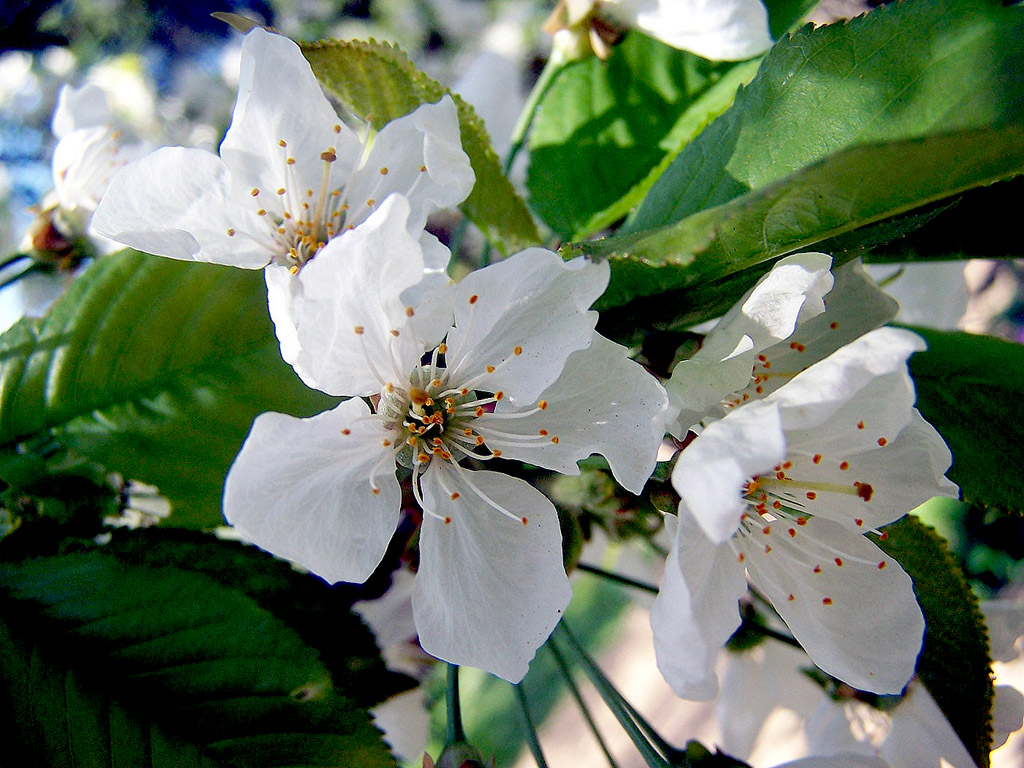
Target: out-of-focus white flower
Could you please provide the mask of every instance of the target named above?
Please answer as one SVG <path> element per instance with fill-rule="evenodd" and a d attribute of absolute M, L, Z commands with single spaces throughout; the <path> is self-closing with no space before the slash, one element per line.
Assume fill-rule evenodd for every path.
<path fill-rule="evenodd" d="M 408 205 L 407 225 L 424 243 L 427 270 L 442 272 L 450 255 L 423 227 L 429 212 L 461 202 L 471 190 L 475 177 L 461 145 L 456 109 L 449 96 L 386 125 L 369 147 L 337 117 L 296 44 L 286 38 L 255 27 L 243 42 L 239 92 L 231 125 L 217 155 L 198 149 L 166 147 L 122 170 L 113 181 L 95 217 L 95 226 L 107 236 L 140 250 L 172 258 L 217 263 L 252 269 L 266 268 L 270 307 L 285 358 L 291 363 L 297 355 L 292 304 L 303 292 L 302 268 L 329 242 L 358 226 L 394 192 L 404 195 Z"/>
<path fill-rule="evenodd" d="M 706 420 L 719 418 L 738 405 L 767 396 L 804 369 L 893 317 L 898 305 L 876 286 L 858 262 L 852 262 L 830 273 L 831 257 L 820 253 L 802 253 L 782 259 L 718 321 L 694 356 L 677 364 L 666 386 L 671 401 L 680 411 L 669 431 L 680 438 Z"/>
<path fill-rule="evenodd" d="M 970 295 L 964 275 L 965 261 L 948 261 L 877 265 L 867 265 L 867 271 L 900 306 L 895 319 L 903 323 L 947 330 L 956 329 L 967 310 Z"/>
<path fill-rule="evenodd" d="M 513 458 L 566 474 L 578 474 L 577 461 L 596 452 L 604 455 L 622 486 L 639 493 L 652 470 L 663 432 L 667 399 L 658 382 L 626 356 L 626 350 L 593 332 L 597 314 L 587 310 L 610 279 L 607 265 L 563 260 L 548 250 L 532 249 L 469 275 L 459 284 L 409 302 L 405 297 L 422 282 L 424 254 L 406 225 L 408 205 L 396 195 L 351 235 L 345 250 L 332 242 L 305 269 L 311 280 L 299 316 L 298 335 L 304 356 L 298 371 L 326 391 L 361 395 L 308 420 L 277 414 L 260 415 L 227 478 L 224 503 L 226 517 L 253 543 L 296 561 L 329 580 L 363 581 L 378 565 L 398 521 L 401 492 L 395 466 L 411 470 L 412 490 L 424 513 L 412 610 L 422 647 L 437 658 L 481 668 L 514 682 L 522 678 L 532 657 L 559 619 L 572 593 L 562 564 L 561 537 L 556 511 L 547 498 L 527 482 L 499 471 L 471 470 L 460 463 Z"/>
<path fill-rule="evenodd" d="M 759 55 L 772 46 L 772 40 L 769 30 L 767 9 L 760 0 L 561 0 L 545 27 L 549 31 L 564 29 L 570 31 L 588 29 L 595 52 L 601 55 L 603 51 L 600 41 L 600 16 L 605 14 L 637 28 L 669 45 L 712 60 L 744 60 Z M 561 44 L 556 36 L 556 47 Z"/>
<path fill-rule="evenodd" d="M 957 495 L 956 487 L 943 477 L 951 456 L 941 438 L 913 407 L 914 391 L 905 366 L 908 356 L 924 346 L 917 336 L 897 329 L 879 329 L 857 339 L 804 371 L 763 400 L 743 405 L 711 425 L 681 453 L 671 479 L 681 497 L 677 533 L 651 618 L 659 667 L 679 696 L 709 699 L 718 690 L 713 665 L 717 652 L 740 623 L 737 601 L 747 590 L 745 573 L 777 610 L 812 659 L 820 668 L 857 688 L 878 693 L 899 692 L 911 677 L 925 626 L 906 572 L 862 534 L 884 526 L 935 495 Z"/>

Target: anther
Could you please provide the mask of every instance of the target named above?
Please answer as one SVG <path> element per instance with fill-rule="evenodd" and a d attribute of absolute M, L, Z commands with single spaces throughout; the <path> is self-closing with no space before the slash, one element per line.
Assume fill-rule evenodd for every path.
<path fill-rule="evenodd" d="M 287 147 L 287 143 L 284 139 L 280 139 L 278 143 L 280 147 L 284 148 Z"/>
<path fill-rule="evenodd" d="M 383 175 L 387 175 L 388 171 L 388 167 L 381 167 L 380 170 L 380 174 Z"/>
<path fill-rule="evenodd" d="M 254 187 L 250 192 L 250 196 L 256 197 L 259 195 L 260 191 L 258 188 Z"/>
<path fill-rule="evenodd" d="M 288 157 L 286 161 L 287 165 L 294 165 L 296 161 L 294 157 Z"/>
<path fill-rule="evenodd" d="M 335 152 L 331 150 L 323 151 L 320 156 L 322 160 L 329 163 L 333 163 L 337 160 L 337 156 Z"/>
<path fill-rule="evenodd" d="M 538 403 L 538 408 L 541 410 L 546 410 L 548 406 L 548 402 L 545 400 L 540 400 Z"/>
<path fill-rule="evenodd" d="M 354 330 L 355 334 L 359 335 L 363 334 L 365 330 L 363 326 L 361 325 L 356 325 L 355 327 L 354 325 Z"/>
<path fill-rule="evenodd" d="M 231 237 L 235 236 L 236 232 L 236 230 L 232 228 L 228 228 L 226 231 L 228 236 Z"/>
<path fill-rule="evenodd" d="M 375 205 L 376 201 L 375 199 L 371 198 L 366 201 L 366 205 L 369 207 L 373 207 Z"/>
<path fill-rule="evenodd" d="M 471 305 L 475 304 L 478 300 L 478 298 L 479 298 L 477 294 L 474 294 L 469 297 L 468 302 Z"/>
<path fill-rule="evenodd" d="M 457 492 L 452 492 L 450 496 L 450 499 L 454 501 L 455 500 L 457 500 L 460 496 L 461 495 Z"/>
<path fill-rule="evenodd" d="M 883 437 L 879 438 L 878 437 L 877 443 L 880 447 L 884 447 L 887 443 L 887 439 Z"/>

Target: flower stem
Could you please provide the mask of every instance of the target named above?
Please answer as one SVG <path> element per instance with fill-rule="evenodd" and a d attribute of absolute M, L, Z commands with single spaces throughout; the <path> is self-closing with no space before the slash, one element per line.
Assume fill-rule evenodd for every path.
<path fill-rule="evenodd" d="M 618 768 L 616 763 L 598 729 L 582 697 L 580 690 L 573 679 L 566 660 L 555 644 L 548 642 L 546 647 L 552 655 L 560 671 L 571 694 L 575 700 L 588 726 L 605 757 L 610 768 Z"/>
<path fill-rule="evenodd" d="M 524 725 L 527 743 L 538 768 L 548 768 L 539 740 L 535 726 L 529 712 L 524 690 L 521 684 L 512 684 L 514 690 L 521 714 Z"/>
<path fill-rule="evenodd" d="M 33 264 L 5 279 L 0 281 L 0 290 L 22 279 L 32 273 L 47 271 L 48 269 L 45 265 L 38 263 Z"/>
<path fill-rule="evenodd" d="M 670 764 L 655 748 L 639 726 L 624 699 L 614 686 L 603 674 L 569 630 L 563 620 L 554 631 L 564 643 L 569 655 L 580 667 L 595 687 L 609 709 L 635 745 L 649 768 L 670 768 Z"/>
<path fill-rule="evenodd" d="M 27 259 L 31 258 L 30 254 L 26 253 L 15 253 L 1 260 L 0 261 L 0 269 L 3 269 L 11 265 Z"/>
<path fill-rule="evenodd" d="M 560 57 L 552 57 L 547 62 L 531 92 L 517 122 L 512 132 L 510 147 L 503 164 L 502 171 L 507 176 L 528 135 L 541 103 L 554 83 L 559 73 L 564 69 L 566 62 Z"/>
<path fill-rule="evenodd" d="M 655 594 L 659 593 L 659 589 L 657 586 L 619 574 L 602 569 L 598 567 L 579 562 L 576 566 L 579 570 L 597 575 L 609 580 Z"/>
<path fill-rule="evenodd" d="M 447 721 L 446 746 L 465 741 L 465 734 L 461 718 L 461 707 L 459 693 L 459 684 L 458 680 L 459 666 L 449 663 L 447 673 L 446 689 Z"/>

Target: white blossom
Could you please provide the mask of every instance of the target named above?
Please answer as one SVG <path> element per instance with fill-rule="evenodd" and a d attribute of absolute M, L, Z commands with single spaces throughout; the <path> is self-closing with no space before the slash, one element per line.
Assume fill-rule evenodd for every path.
<path fill-rule="evenodd" d="M 569 29 L 586 25 L 592 15 L 605 13 L 674 47 L 692 52 L 704 58 L 714 60 L 743 60 L 759 55 L 771 47 L 773 41 L 769 30 L 767 9 L 760 0 L 562 0 L 546 27 L 551 30 L 561 27 Z M 598 43 L 594 50 L 602 51 Z"/>
<path fill-rule="evenodd" d="M 101 233 L 139 250 L 176 259 L 203 261 L 253 269 L 266 268 L 271 311 L 286 361 L 296 356 L 292 302 L 301 297 L 304 282 L 300 271 L 330 241 L 362 224 L 391 194 L 402 193 L 410 208 L 408 227 L 423 242 L 426 270 L 443 271 L 450 254 L 423 229 L 428 215 L 436 209 L 462 202 L 473 186 L 474 174 L 462 149 L 456 107 L 449 96 L 386 125 L 368 144 L 337 116 L 296 44 L 286 38 L 256 27 L 243 42 L 238 99 L 219 156 L 200 149 L 165 147 L 122 170 L 113 180 L 93 220 Z"/>
<path fill-rule="evenodd" d="M 404 468 L 423 516 L 412 608 L 422 647 L 440 659 L 484 669 L 513 682 L 522 678 L 534 653 L 558 621 L 571 593 L 562 562 L 561 536 L 555 507 L 527 481 L 501 472 L 463 466 L 510 458 L 566 474 L 578 474 L 577 461 L 596 452 L 604 455 L 622 486 L 639 493 L 653 469 L 664 426 L 667 398 L 657 381 L 626 356 L 626 350 L 593 332 L 597 314 L 587 309 L 608 284 L 608 266 L 579 260 L 566 262 L 550 251 L 534 248 L 469 275 L 460 283 L 430 295 L 418 290 L 423 275 L 423 250 L 405 226 L 409 205 L 395 195 L 350 236 L 344 252 L 332 242 L 306 268 L 311 278 L 296 330 L 304 356 L 298 370 L 326 391 L 356 395 L 333 410 L 305 420 L 274 413 L 260 415 L 227 478 L 224 513 L 246 538 L 281 556 L 291 558 L 330 581 L 363 581 L 379 563 L 400 516 L 401 493 L 396 467 Z"/>
<path fill-rule="evenodd" d="M 908 575 L 863 534 L 886 525 L 934 495 L 956 496 L 957 488 L 942 476 L 951 458 L 939 436 L 912 407 L 914 394 L 904 361 L 923 344 L 917 336 L 897 329 L 879 329 L 859 338 L 798 375 L 764 399 L 745 404 L 711 425 L 681 453 L 671 479 L 680 496 L 678 530 L 651 618 L 659 666 L 677 693 L 689 698 L 710 698 L 718 690 L 712 664 L 718 649 L 741 623 L 736 602 L 747 590 L 746 577 L 770 601 L 812 659 L 823 670 L 857 688 L 878 693 L 900 692 L 913 673 L 924 625 Z"/>
<path fill-rule="evenodd" d="M 898 305 L 875 285 L 857 260 L 830 272 L 831 256 L 812 252 L 787 257 L 782 259 L 719 320 L 705 338 L 697 353 L 676 365 L 666 386 L 671 402 L 680 411 L 668 430 L 681 439 L 690 428 L 699 429 L 702 422 L 720 417 L 738 405 L 767 396 L 803 370 L 857 338 L 893 318 Z"/>

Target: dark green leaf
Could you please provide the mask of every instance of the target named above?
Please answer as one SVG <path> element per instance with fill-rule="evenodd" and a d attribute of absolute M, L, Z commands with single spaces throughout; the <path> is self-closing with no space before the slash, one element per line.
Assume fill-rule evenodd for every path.
<path fill-rule="evenodd" d="M 917 0 L 885 6 L 847 22 L 816 28 L 805 27 L 779 43 L 768 53 L 755 80 L 738 95 L 734 105 L 680 154 L 652 190 L 629 227 L 633 232 L 663 226 L 771 183 L 842 150 L 859 144 L 887 142 L 1021 121 L 1024 110 L 1024 75 L 1018 65 L 1024 57 L 1024 9 L 992 0 Z"/>
<path fill-rule="evenodd" d="M 879 546 L 900 563 L 914 581 L 914 588 L 926 622 L 924 646 L 917 667 L 918 678 L 927 688 L 978 765 L 987 768 L 992 735 L 991 712 L 994 693 L 989 671 L 990 661 L 987 634 L 977 600 L 943 540 L 931 529 L 912 516 L 908 516 L 887 527 L 885 538 L 878 541 Z"/>
<path fill-rule="evenodd" d="M 960 486 L 964 501 L 980 506 L 1021 515 L 1024 511 L 1024 458 L 1020 450 L 1024 416 L 1024 347 L 1000 339 L 963 333 L 951 333 L 915 328 L 927 341 L 928 349 L 913 356 L 910 361 L 910 369 L 917 387 L 917 407 L 942 435 L 950 446 L 954 459 L 949 477 Z"/>
<path fill-rule="evenodd" d="M 563 247 L 566 256 L 583 253 L 612 262 L 612 282 L 597 308 L 622 305 L 640 297 L 717 280 L 763 262 L 962 192 L 1024 171 L 1024 126 L 997 127 L 846 149 L 792 175 L 711 209 L 704 210 L 663 228 Z"/>
<path fill-rule="evenodd" d="M 319 80 L 352 112 L 378 129 L 388 122 L 411 112 L 422 103 L 435 102 L 449 90 L 416 68 L 404 53 L 389 43 L 333 40 L 302 44 L 302 50 Z M 476 183 L 469 197 L 461 206 L 467 215 L 503 253 L 508 254 L 539 243 L 541 238 L 525 205 L 501 171 L 501 164 L 492 147 L 486 128 L 471 106 L 456 94 L 451 94 L 458 108 L 463 148 L 469 157 L 476 176 Z"/>
<path fill-rule="evenodd" d="M 817 0 L 765 0 L 765 5 L 768 9 L 769 19 L 769 27 L 773 38 L 777 39 L 781 37 L 795 25 L 799 24 L 815 6 L 819 4 Z"/>
<path fill-rule="evenodd" d="M 366 712 L 338 693 L 317 654 L 293 630 L 240 591 L 200 574 L 173 567 L 127 566 L 108 553 L 90 552 L 0 566 L 0 584 L 7 592 L 0 602 L 3 664 L 0 699 L 9 740 L 4 745 L 27 765 L 152 766 L 383 766 L 395 764 Z"/>
<path fill-rule="evenodd" d="M 259 272 L 180 262 L 128 251 L 98 259 L 39 323 L 20 323 L 0 338 L 0 444 L 13 453 L 17 442 L 43 434 L 54 434 L 63 445 L 122 475 L 158 486 L 179 511 L 171 519 L 177 525 L 208 526 L 220 524 L 220 494 L 225 474 L 257 414 L 270 409 L 305 416 L 327 408 L 336 401 L 305 387 L 282 360 L 267 312 L 264 282 Z"/>
<path fill-rule="evenodd" d="M 640 201 L 658 176 L 657 165 L 667 166 L 666 155 L 673 155 L 716 115 L 731 103 L 738 86 L 753 77 L 757 64 L 713 63 L 659 42 L 637 32 L 631 32 L 605 62 L 594 57 L 571 64 L 561 71 L 540 105 L 530 136 L 530 159 L 528 181 L 531 205 L 550 227 L 563 234 L 586 234 L 619 219 Z"/>

